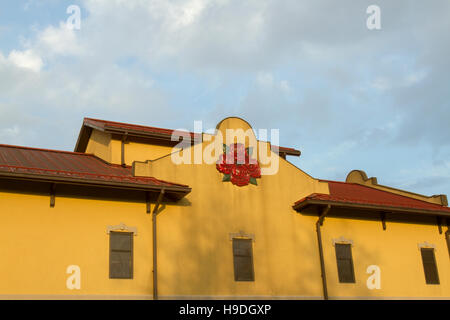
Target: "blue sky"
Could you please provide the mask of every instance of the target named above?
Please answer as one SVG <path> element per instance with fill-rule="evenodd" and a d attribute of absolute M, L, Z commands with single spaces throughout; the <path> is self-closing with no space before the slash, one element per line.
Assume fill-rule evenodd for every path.
<path fill-rule="evenodd" d="M 450 194 L 450 40 L 450 1 L 332 1 L 260 0 L 242 1 L 220 0 L 147 0 L 82 0 L 78 1 L 29 0 L 25 1 L 2 1 L 0 7 L 0 143 L 69 150 L 73 150 L 83 116 L 162 127 L 193 129 L 194 120 L 203 120 L 205 128 L 214 127 L 224 117 L 239 116 L 249 121 L 254 128 L 280 129 L 280 145 L 301 149 L 303 155 L 290 161 L 316 178 L 343 180 L 352 169 L 360 169 L 384 184 L 424 194 Z M 381 30 L 368 30 L 366 9 L 373 3 L 381 8 Z M 67 29 L 67 8 L 77 4 L 81 10 L 81 29 Z"/>

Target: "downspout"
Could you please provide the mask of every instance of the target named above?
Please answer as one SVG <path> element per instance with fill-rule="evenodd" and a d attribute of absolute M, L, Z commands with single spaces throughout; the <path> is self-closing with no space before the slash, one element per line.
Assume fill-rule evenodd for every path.
<path fill-rule="evenodd" d="M 318 242 L 319 252 L 321 271 L 321 272 L 323 291 L 324 300 L 328 300 L 328 295 L 326 277 L 325 266 L 323 252 L 322 241 L 321 232 L 321 228 L 320 228 L 323 224 L 323 222 L 325 217 L 328 213 L 331 207 L 331 205 L 327 205 L 323 210 L 317 222 L 316 223 L 316 229 Z"/>
<path fill-rule="evenodd" d="M 122 167 L 126 167 L 125 158 L 125 145 L 127 142 L 128 136 L 128 132 L 127 132 L 122 136 L 121 143 L 121 165 Z"/>
<path fill-rule="evenodd" d="M 154 300 L 158 300 L 157 276 L 157 222 L 156 218 L 157 216 L 157 212 L 165 192 L 164 188 L 162 188 L 160 193 L 157 199 L 154 209 L 152 213 L 152 228 L 153 242 L 152 240 L 153 246 L 153 298 Z"/>
<path fill-rule="evenodd" d="M 448 250 L 449 256 L 450 258 L 450 227 L 448 223 L 447 226 L 447 232 L 446 230 L 445 234 Z"/>

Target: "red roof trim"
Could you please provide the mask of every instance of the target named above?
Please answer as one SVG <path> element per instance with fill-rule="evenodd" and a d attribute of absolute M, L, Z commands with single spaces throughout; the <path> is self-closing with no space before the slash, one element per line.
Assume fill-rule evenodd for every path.
<path fill-rule="evenodd" d="M 33 171 L 36 173 L 45 172 L 50 173 L 72 175 L 86 176 L 90 176 L 100 178 L 109 178 L 123 180 L 138 181 L 155 183 L 159 185 L 163 185 L 164 181 L 151 177 L 131 177 L 115 175 L 98 174 L 94 173 L 73 171 L 59 170 L 39 168 L 16 166 L 4 165 L 0 164 L 0 168 L 14 169 L 9 172 L 15 172 L 14 168 L 15 169 L 20 169 Z M 180 186 L 184 187 L 188 187 L 186 185 L 171 183 L 167 184 Z"/>
<path fill-rule="evenodd" d="M 295 202 L 294 208 L 309 201 L 324 201 L 342 204 L 350 204 L 376 206 L 404 209 L 429 211 L 450 213 L 450 208 L 437 204 L 432 203 L 385 191 L 358 184 L 325 180 L 320 180 L 329 184 L 330 194 L 314 193 Z"/>
<path fill-rule="evenodd" d="M 0 175 L 27 176 L 33 178 L 46 175 L 46 179 L 51 179 L 52 175 L 55 179 L 61 180 L 61 178 L 72 179 L 93 182 L 97 181 L 103 184 L 114 183 L 114 185 L 121 184 L 134 185 L 141 188 L 166 187 L 180 192 L 188 193 L 191 189 L 186 185 L 159 180 L 153 177 L 137 177 L 132 175 L 132 167 L 128 166 L 124 167 L 116 164 L 110 164 L 103 160 L 93 155 L 84 153 L 26 147 L 6 145 L 0 145 Z"/>
<path fill-rule="evenodd" d="M 128 130 L 137 131 L 141 131 L 147 133 L 152 133 L 165 135 L 170 136 L 177 130 L 169 129 L 140 125 L 118 122 L 85 117 L 83 122 L 83 126 L 87 125 L 95 128 L 99 128 L 102 130 L 112 129 L 111 128 L 120 130 L 125 132 Z M 281 147 L 272 144 L 272 150 L 276 152 L 277 151 L 284 153 L 288 155 L 300 156 L 301 152 L 293 148 Z M 200 133 L 188 132 L 189 135 L 193 138 L 197 137 L 202 135 Z"/>
<path fill-rule="evenodd" d="M 125 131 L 127 130 L 142 131 L 148 133 L 157 133 L 166 135 L 171 136 L 176 130 L 172 129 L 168 129 L 148 126 L 131 124 L 111 121 L 97 119 L 89 118 L 84 118 L 84 124 L 91 124 L 95 126 L 98 125 L 103 129 L 108 129 L 108 127 L 112 127 L 116 129 L 120 129 Z M 192 136 L 190 137 L 195 137 L 199 133 L 187 132 Z"/>

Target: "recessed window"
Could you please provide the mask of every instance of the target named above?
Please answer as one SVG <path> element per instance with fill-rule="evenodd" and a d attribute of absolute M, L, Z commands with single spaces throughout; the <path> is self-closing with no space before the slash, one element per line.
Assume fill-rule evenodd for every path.
<path fill-rule="evenodd" d="M 439 284 L 439 280 L 437 267 L 435 257 L 434 248 L 421 248 L 421 252 L 423 265 L 425 274 L 426 283 L 429 284 Z"/>
<path fill-rule="evenodd" d="M 254 281 L 253 257 L 252 250 L 252 239 L 243 239 L 233 238 L 233 251 L 234 267 L 234 271 L 235 281 Z"/>
<path fill-rule="evenodd" d="M 341 283 L 355 283 L 354 269 L 353 264 L 351 248 L 351 244 L 344 244 L 336 243 L 335 246 L 338 274 L 340 284 Z"/>
<path fill-rule="evenodd" d="M 133 232 L 116 232 L 110 231 L 110 252 L 109 277 L 112 279 L 133 279 Z"/>

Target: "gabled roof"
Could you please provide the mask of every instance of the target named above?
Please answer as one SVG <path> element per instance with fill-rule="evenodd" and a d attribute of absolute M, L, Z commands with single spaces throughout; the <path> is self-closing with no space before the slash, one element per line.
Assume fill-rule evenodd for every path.
<path fill-rule="evenodd" d="M 147 126 L 139 125 L 117 122 L 95 119 L 89 118 L 84 118 L 84 125 L 104 131 L 115 131 L 118 133 L 136 133 L 143 134 L 156 135 L 171 136 L 175 130 L 173 129 L 167 129 Z M 197 134 L 190 132 L 190 135 L 193 139 Z"/>
<path fill-rule="evenodd" d="M 321 180 L 328 183 L 330 194 L 315 193 L 301 199 L 294 204 L 293 208 L 298 211 L 310 205 L 314 205 L 329 204 L 344 207 L 350 207 L 369 208 L 378 210 L 411 212 L 435 214 L 437 215 L 450 216 L 450 208 L 436 204 L 415 199 L 389 192 L 377 189 L 354 183 L 327 181 Z"/>
<path fill-rule="evenodd" d="M 178 143 L 177 141 L 173 141 L 170 139 L 175 129 L 169 129 L 146 126 L 125 123 L 89 118 L 84 118 L 83 123 L 74 152 L 85 152 L 90 133 L 94 129 L 104 132 L 123 135 L 125 134 L 131 136 L 145 137 L 166 142 L 170 145 L 174 145 Z M 281 147 L 272 145 L 272 150 L 287 155 L 300 156 L 300 151 L 292 148 Z M 200 141 L 202 137 L 200 133 L 188 132 L 193 142 Z"/>
<path fill-rule="evenodd" d="M 188 186 L 159 180 L 152 177 L 134 177 L 132 174 L 132 168 L 128 166 L 124 167 L 119 165 L 110 164 L 95 156 L 90 154 L 53 150 L 6 145 L 0 145 L 0 177 L 17 178 L 48 181 L 107 186 L 130 189 L 147 190 L 159 190 L 164 188 L 169 192 L 171 191 L 183 195 L 189 193 L 190 189 Z"/>

